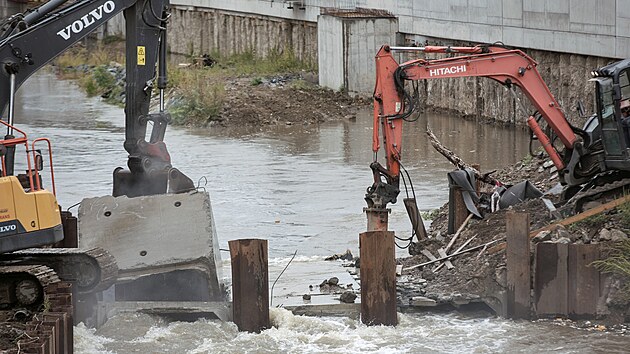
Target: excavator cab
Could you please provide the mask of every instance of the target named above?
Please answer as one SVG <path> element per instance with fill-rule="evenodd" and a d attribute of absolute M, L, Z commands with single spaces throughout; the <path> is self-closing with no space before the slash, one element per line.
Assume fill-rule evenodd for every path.
<path fill-rule="evenodd" d="M 599 133 L 604 153 L 601 169 L 602 171 L 613 170 L 630 171 L 630 115 L 626 112 L 630 106 L 630 60 L 624 60 L 603 67 L 591 73 L 594 78 L 596 95 L 595 100 Z"/>
<path fill-rule="evenodd" d="M 54 178 L 50 141 L 45 138 L 35 139 L 30 145 L 25 133 L 6 122 L 0 120 L 1 124 L 7 127 L 10 133 L 0 142 L 0 196 L 0 253 L 52 244 L 63 240 L 63 229 L 61 219 L 60 208 L 55 197 Z M 41 174 L 43 163 L 41 150 L 36 149 L 36 144 L 42 142 L 48 145 L 50 176 L 52 192 L 43 188 Z M 13 161 L 6 161 L 13 158 L 13 154 L 5 153 L 23 147 L 26 152 L 26 170 L 24 174 L 12 175 L 12 169 Z M 12 136 L 16 131 L 19 137 Z"/>

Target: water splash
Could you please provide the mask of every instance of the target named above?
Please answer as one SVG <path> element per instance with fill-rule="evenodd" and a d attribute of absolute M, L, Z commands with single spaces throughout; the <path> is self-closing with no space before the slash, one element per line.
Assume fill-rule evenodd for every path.
<path fill-rule="evenodd" d="M 344 318 L 296 316 L 286 309 L 275 308 L 270 310 L 270 318 L 273 327 L 259 334 L 239 332 L 234 324 L 208 320 L 199 320 L 193 323 L 179 322 L 168 323 L 147 315 L 126 314 L 117 316 L 112 320 L 119 325 L 131 322 L 141 329 L 129 328 L 127 332 L 135 333 L 123 338 L 124 327 L 119 327 L 115 333 L 110 330 L 91 331 L 83 326 L 76 327 L 77 339 L 77 353 L 128 353 L 132 352 L 151 353 L 155 352 L 166 353 L 328 353 L 336 352 L 363 353 L 449 353 L 542 352 L 557 351 L 565 353 L 622 352 L 630 345 L 630 338 L 603 333 L 584 332 L 547 323 L 508 320 L 456 314 L 398 314 L 400 324 L 396 327 L 378 326 L 367 326 L 354 319 Z"/>

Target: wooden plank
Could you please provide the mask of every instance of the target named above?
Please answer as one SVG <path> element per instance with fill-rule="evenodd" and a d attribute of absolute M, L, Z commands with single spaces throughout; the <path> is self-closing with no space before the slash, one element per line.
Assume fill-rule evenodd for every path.
<path fill-rule="evenodd" d="M 560 315 L 564 316 L 568 315 L 568 244 L 548 243 L 543 242 L 536 245 L 534 287 L 534 298 L 537 316 L 542 317 Z"/>
<path fill-rule="evenodd" d="M 239 331 L 260 332 L 265 329 L 270 328 L 269 309 L 268 252 L 267 240 L 257 239 L 241 239 L 228 242 L 231 256 L 233 301 L 233 321 L 238 327 Z"/>
<path fill-rule="evenodd" d="M 471 241 L 475 239 L 477 235 L 473 235 L 471 238 L 466 241 L 454 252 L 452 253 L 454 254 L 458 253 L 468 245 Z M 445 263 L 441 263 L 435 268 L 434 268 L 433 272 L 437 272 L 438 271 L 443 267 Z M 447 257 L 445 256 L 441 256 L 441 258 Z"/>
<path fill-rule="evenodd" d="M 421 215 L 418 209 L 417 205 L 416 198 L 404 198 L 403 201 L 404 204 L 416 235 L 417 240 L 419 241 L 427 238 L 427 232 Z"/>
<path fill-rule="evenodd" d="M 448 229 L 448 233 L 451 234 L 455 233 L 465 221 L 469 214 L 469 212 L 465 204 L 463 196 L 463 190 L 458 186 L 454 185 L 449 188 L 449 212 Z"/>
<path fill-rule="evenodd" d="M 568 271 L 568 298 L 569 314 L 573 317 L 593 316 L 597 314 L 597 305 L 600 295 L 600 276 L 599 271 L 590 265 L 594 261 L 599 260 L 600 256 L 600 251 L 599 244 L 573 244 L 569 246 Z"/>
<path fill-rule="evenodd" d="M 529 239 L 533 238 L 541 232 L 546 230 L 552 231 L 556 229 L 560 226 L 566 226 L 583 220 L 587 218 L 607 211 L 613 209 L 626 202 L 630 202 L 630 195 L 627 195 L 604 204 L 597 207 L 564 219 L 558 222 L 546 226 L 530 232 Z M 489 249 L 488 251 L 491 255 L 505 249 L 505 243 L 501 243 Z"/>
<path fill-rule="evenodd" d="M 436 261 L 437 259 L 431 252 L 425 249 L 424 249 L 420 252 L 424 255 L 431 261 Z"/>
<path fill-rule="evenodd" d="M 360 278 L 361 282 L 361 321 L 368 325 L 397 325 L 396 281 L 395 266 L 394 233 L 390 231 L 370 231 L 359 234 L 361 266 Z"/>
<path fill-rule="evenodd" d="M 507 283 L 508 287 L 507 298 L 507 317 L 518 319 L 529 319 L 531 310 L 530 289 L 530 254 L 528 233 L 529 233 L 529 213 L 516 213 L 511 211 L 506 213 L 507 257 Z"/>
<path fill-rule="evenodd" d="M 457 231 L 451 239 L 449 243 L 447 245 L 445 251 L 448 252 L 454 244 L 457 239 L 473 216 L 473 214 L 469 214 L 459 227 Z"/>
<path fill-rule="evenodd" d="M 443 248 L 439 248 L 438 251 L 438 253 L 442 258 L 447 257 L 446 251 Z M 444 263 L 447 267 L 449 269 L 453 269 L 454 267 L 452 263 L 447 259 Z"/>
<path fill-rule="evenodd" d="M 483 183 L 481 179 L 478 177 L 475 178 L 476 183 L 475 188 L 477 194 L 479 195 L 481 190 L 482 184 Z M 480 164 L 471 164 L 473 171 L 477 171 L 481 176 L 481 169 Z"/>
<path fill-rule="evenodd" d="M 460 251 L 458 251 L 452 254 L 445 257 L 442 257 L 438 259 L 426 262 L 405 268 L 403 269 L 408 271 L 411 270 L 429 265 L 449 259 L 478 249 L 484 248 L 499 241 L 500 240 L 495 240 L 487 243 L 476 246 Z"/>

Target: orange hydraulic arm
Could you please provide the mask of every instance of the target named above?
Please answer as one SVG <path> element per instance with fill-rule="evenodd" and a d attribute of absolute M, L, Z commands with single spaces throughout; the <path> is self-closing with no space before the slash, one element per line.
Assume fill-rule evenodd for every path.
<path fill-rule="evenodd" d="M 373 148 L 375 155 L 380 146 L 379 129 L 382 132 L 387 164 L 386 169 L 376 162 L 371 165 L 374 172 L 375 183 L 372 189 L 374 193 L 382 175 L 387 179 L 387 183 L 397 188 L 400 171 L 400 161 L 402 145 L 402 121 L 413 112 L 413 101 L 404 90 L 404 80 L 422 80 L 461 77 L 487 77 L 508 86 L 514 85 L 519 87 L 543 117 L 568 150 L 572 150 L 577 137 L 555 99 L 536 68 L 537 62 L 521 51 L 492 46 L 460 47 L 442 47 L 436 46 L 401 48 L 394 49 L 420 51 L 427 53 L 463 53 L 459 56 L 434 60 L 418 59 L 398 64 L 392 55 L 392 49 L 388 46 L 382 46 L 376 56 L 376 84 L 374 92 L 374 115 Z M 565 165 L 562 158 L 542 131 L 533 117 L 529 117 L 527 123 L 532 129 L 559 171 L 563 171 Z M 370 190 L 368 190 L 368 205 L 386 207 L 379 201 L 370 204 Z M 395 198 L 388 202 L 395 202 Z"/>

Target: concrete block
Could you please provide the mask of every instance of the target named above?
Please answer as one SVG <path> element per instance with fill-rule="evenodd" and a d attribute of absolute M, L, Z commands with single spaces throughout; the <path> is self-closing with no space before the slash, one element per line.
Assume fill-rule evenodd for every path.
<path fill-rule="evenodd" d="M 410 299 L 410 304 L 411 306 L 420 307 L 433 307 L 437 306 L 437 302 L 433 299 L 421 296 L 415 296 Z"/>
<path fill-rule="evenodd" d="M 592 34 L 600 34 L 615 35 L 614 30 L 615 25 L 614 20 L 616 17 L 614 9 L 616 9 L 616 0 L 572 0 L 571 4 L 570 13 L 571 31 L 575 31 Z"/>
<path fill-rule="evenodd" d="M 85 199 L 81 203 L 78 214 L 79 232 L 79 246 L 83 248 L 100 247 L 110 252 L 116 259 L 119 269 L 119 277 L 118 284 L 133 281 L 144 289 L 159 289 L 164 292 L 162 297 L 157 294 L 140 294 L 142 291 L 117 285 L 116 292 L 125 292 L 126 300 L 171 300 L 176 298 L 179 292 L 189 300 L 217 301 L 223 298 L 221 260 L 215 226 L 209 197 L 207 193 L 196 193 L 192 194 L 168 194 L 133 198 L 109 196 Z M 188 287 L 199 294 L 185 293 L 184 289 L 169 289 L 173 287 Z M 151 284 L 154 279 L 159 284 Z M 189 273 L 190 280 L 185 279 Z"/>
<path fill-rule="evenodd" d="M 319 82 L 322 86 L 337 90 L 344 85 L 343 63 L 344 57 L 344 53 L 342 36 L 343 30 L 343 24 L 342 20 L 336 17 L 327 15 L 320 15 L 318 19 L 317 33 L 318 47 Z"/>
<path fill-rule="evenodd" d="M 413 33 L 413 17 L 409 16 L 402 15 L 398 17 L 399 21 L 399 24 L 400 32 L 407 33 Z"/>

